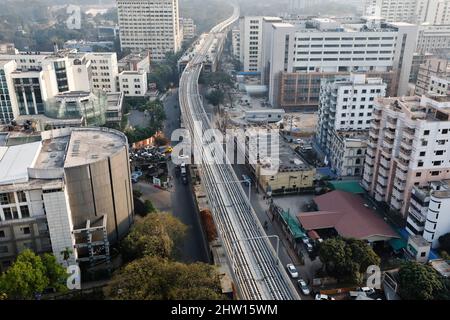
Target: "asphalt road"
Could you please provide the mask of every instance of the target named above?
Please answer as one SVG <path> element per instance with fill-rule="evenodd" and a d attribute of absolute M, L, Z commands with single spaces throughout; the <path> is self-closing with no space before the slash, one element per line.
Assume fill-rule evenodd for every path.
<path fill-rule="evenodd" d="M 169 173 L 172 178 L 170 183 L 171 187 L 169 190 L 171 194 L 171 213 L 178 218 L 189 227 L 184 243 L 182 251 L 182 259 L 186 262 L 197 262 L 195 261 L 209 262 L 207 251 L 207 243 L 201 227 L 201 223 L 194 202 L 192 189 L 190 184 L 184 186 L 181 182 L 181 179 L 175 177 L 175 165 L 170 161 L 168 164 Z M 177 90 L 165 99 L 164 104 L 166 115 L 166 120 L 164 130 L 166 137 L 170 138 L 172 131 L 179 128 L 179 123 L 180 113 Z"/>

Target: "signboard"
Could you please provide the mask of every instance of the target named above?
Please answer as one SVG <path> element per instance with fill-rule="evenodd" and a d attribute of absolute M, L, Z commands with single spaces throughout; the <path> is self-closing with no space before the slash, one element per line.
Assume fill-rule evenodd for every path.
<path fill-rule="evenodd" d="M 159 186 L 161 186 L 161 180 L 159 178 L 153 177 L 153 184 Z"/>

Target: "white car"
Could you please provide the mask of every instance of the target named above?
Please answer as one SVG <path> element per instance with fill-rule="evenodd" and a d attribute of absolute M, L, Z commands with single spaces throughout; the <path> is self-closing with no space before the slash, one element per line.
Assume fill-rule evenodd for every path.
<path fill-rule="evenodd" d="M 302 240 L 305 245 L 310 243 L 308 238 L 302 238 Z"/>
<path fill-rule="evenodd" d="M 290 263 L 289 265 L 288 263 L 286 267 L 289 273 L 292 278 L 298 278 L 298 272 L 294 265 Z"/>
<path fill-rule="evenodd" d="M 316 300 L 336 300 L 332 297 L 327 296 L 329 295 L 321 294 L 316 294 L 315 299 Z"/>
<path fill-rule="evenodd" d="M 298 286 L 304 295 L 310 295 L 310 290 L 305 281 L 304 280 L 300 278 L 297 282 Z"/>
<path fill-rule="evenodd" d="M 359 291 L 361 291 L 367 294 L 368 295 L 374 294 L 375 293 L 375 289 L 370 287 L 363 287 L 359 288 Z"/>
<path fill-rule="evenodd" d="M 305 244 L 307 252 L 312 252 L 313 251 L 313 247 L 310 243 L 306 243 L 308 244 Z"/>

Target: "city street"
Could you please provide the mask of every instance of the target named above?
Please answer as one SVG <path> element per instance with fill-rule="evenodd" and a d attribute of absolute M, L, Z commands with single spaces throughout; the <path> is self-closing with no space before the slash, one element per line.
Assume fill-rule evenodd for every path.
<path fill-rule="evenodd" d="M 185 262 L 194 262 L 198 261 L 205 262 L 209 262 L 206 239 L 203 234 L 199 217 L 196 209 L 190 184 L 184 186 L 179 179 L 175 177 L 175 165 L 169 160 L 168 165 L 169 178 L 170 177 L 168 190 L 163 190 L 155 187 L 151 184 L 142 182 L 137 184 L 137 188 L 143 193 L 142 199 L 146 200 L 150 200 L 158 210 L 171 213 L 189 227 L 181 251 L 181 259 Z M 176 91 L 163 100 L 167 118 L 165 122 L 164 132 L 167 137 L 170 138 L 172 131 L 179 128 L 179 124 L 180 110 L 178 106 L 178 96 Z M 142 116 L 139 116 L 139 112 L 134 112 L 133 121 L 129 120 L 135 125 L 141 121 Z"/>

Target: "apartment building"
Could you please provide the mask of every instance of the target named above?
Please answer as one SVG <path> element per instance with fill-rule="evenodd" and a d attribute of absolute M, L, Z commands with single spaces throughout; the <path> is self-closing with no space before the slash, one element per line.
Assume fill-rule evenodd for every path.
<path fill-rule="evenodd" d="M 419 24 L 424 22 L 435 25 L 436 24 L 450 24 L 450 0 L 365 0 L 364 7 L 364 13 L 368 15 L 375 15 L 380 16 L 391 22 L 405 22 Z"/>
<path fill-rule="evenodd" d="M 196 35 L 197 27 L 195 24 L 193 19 L 189 18 L 180 18 L 180 25 L 182 29 L 183 39 L 191 39 L 195 37 Z"/>
<path fill-rule="evenodd" d="M 321 84 L 319 110 L 318 113 L 318 129 L 316 139 L 318 143 L 326 155 L 332 166 L 340 176 L 345 176 L 362 175 L 368 128 L 370 128 L 374 106 L 374 102 L 377 97 L 384 97 L 386 92 L 386 85 L 381 78 L 366 78 L 366 74 L 353 74 L 349 77 L 338 77 L 334 79 L 323 79 Z"/>
<path fill-rule="evenodd" d="M 137 51 L 150 50 L 152 61 L 161 61 L 165 58 L 165 54 L 169 52 L 176 52 L 180 50 L 182 39 L 182 31 L 179 21 L 179 9 L 178 0 L 117 0 L 118 16 L 120 35 L 121 49 Z"/>
<path fill-rule="evenodd" d="M 119 82 L 120 90 L 125 96 L 136 97 L 144 97 L 148 90 L 147 73 L 143 71 L 122 71 L 119 75 Z"/>
<path fill-rule="evenodd" d="M 447 97 L 413 96 L 415 97 L 389 98 L 380 98 L 374 103 L 373 119 L 369 133 L 368 147 L 367 147 L 362 185 L 377 201 L 386 203 L 391 209 L 399 212 L 406 218 L 410 204 L 412 190 L 414 186 L 425 186 L 434 181 L 450 179 L 450 156 L 449 152 L 450 120 L 450 103 Z"/>
<path fill-rule="evenodd" d="M 450 75 L 450 64 L 447 59 L 431 58 L 421 65 L 419 67 L 416 85 L 415 88 L 415 94 L 419 96 L 426 94 L 430 90 L 431 80 L 433 78 L 445 78 Z M 435 88 L 435 86 L 432 87 Z"/>
<path fill-rule="evenodd" d="M 439 247 L 439 237 L 450 232 L 450 180 L 443 180 L 441 181 L 434 181 L 425 186 L 414 186 L 411 191 L 411 197 L 406 224 L 406 230 L 412 235 L 422 235 L 427 241 L 431 243 L 433 248 Z"/>
<path fill-rule="evenodd" d="M 27 248 L 39 253 L 52 252 L 60 263 L 64 262 L 61 252 L 68 248 L 72 251 L 69 264 L 94 259 L 93 254 L 108 255 L 109 245 L 116 243 L 126 234 L 132 223 L 134 214 L 129 164 L 128 145 L 126 137 L 120 132 L 104 128 L 46 130 L 41 133 L 41 141 L 10 146 L 0 147 L 0 269 L 7 268 L 21 251 Z M 99 220 L 103 224 L 106 239 L 93 237 L 89 242 L 79 236 L 83 229 L 95 232 L 96 224 Z M 93 250 L 85 256 L 87 246 L 92 246 Z"/>
<path fill-rule="evenodd" d="M 268 58 L 265 64 L 269 70 L 263 74 L 268 74 L 269 92 L 269 101 L 273 107 L 292 108 L 317 108 L 319 102 L 320 84 L 322 78 L 334 78 L 340 75 L 348 75 L 352 72 L 364 72 L 370 77 L 380 77 L 387 85 L 389 95 L 405 95 L 408 91 L 408 83 L 417 32 L 417 26 L 405 23 L 387 23 L 378 18 L 366 17 L 358 23 L 342 24 L 336 20 L 325 18 L 314 18 L 306 21 L 304 25 L 295 25 L 284 23 L 272 23 L 269 38 L 269 47 L 263 47 L 266 52 L 263 56 Z"/>
<path fill-rule="evenodd" d="M 430 81 L 428 92 L 433 95 L 450 96 L 450 76 L 448 73 L 446 76 L 440 77 L 435 76 L 431 76 Z"/>
<path fill-rule="evenodd" d="M 435 25 L 423 24 L 419 26 L 416 51 L 422 53 L 428 52 L 433 53 L 441 49 L 445 49 L 450 47 L 450 22 L 446 25 Z"/>

